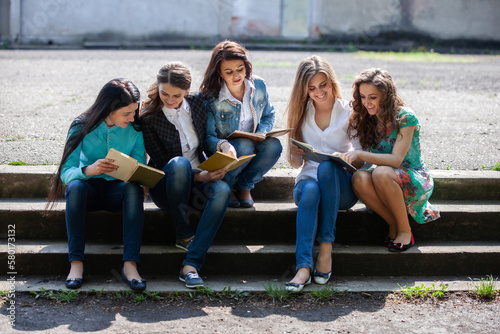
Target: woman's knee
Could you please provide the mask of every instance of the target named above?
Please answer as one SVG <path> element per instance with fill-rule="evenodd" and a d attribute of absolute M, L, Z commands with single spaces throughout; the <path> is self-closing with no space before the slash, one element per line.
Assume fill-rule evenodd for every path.
<path fill-rule="evenodd" d="M 383 184 L 387 184 L 387 182 L 393 181 L 397 181 L 397 176 L 395 172 L 391 167 L 384 166 L 380 166 L 376 168 L 375 168 L 372 174 L 373 183 L 376 185 L 378 183 Z"/>
<path fill-rule="evenodd" d="M 173 158 L 164 166 L 163 170 L 167 176 L 172 175 L 182 176 L 187 177 L 191 177 L 191 171 L 192 169 L 190 161 L 186 158 L 181 156 L 178 156 Z"/>
<path fill-rule="evenodd" d="M 74 180 L 69 183 L 66 188 L 65 192 L 65 196 L 67 200 L 71 200 L 74 199 L 78 201 L 80 201 L 87 196 L 88 190 L 87 186 L 85 182 L 81 180 Z"/>
<path fill-rule="evenodd" d="M 320 196 L 320 188 L 317 182 L 313 180 L 304 180 L 299 182 L 301 183 L 296 185 L 300 186 L 296 188 L 294 192 L 294 197 L 296 204 L 307 202 L 319 202 Z"/>
<path fill-rule="evenodd" d="M 267 155 L 272 156 L 280 156 L 282 152 L 282 147 L 281 143 L 278 139 L 273 137 L 270 137 L 265 140 L 259 144 L 259 152 L 266 152 Z"/>
<path fill-rule="evenodd" d="M 343 169 L 339 164 L 335 163 L 332 161 L 323 161 L 318 167 L 317 174 L 319 182 L 321 182 L 337 178 L 343 170 Z"/>
<path fill-rule="evenodd" d="M 351 180 L 353 191 L 358 192 L 369 185 L 372 181 L 371 180 L 372 175 L 368 172 L 364 171 L 359 171 L 355 173 L 354 174 Z"/>
<path fill-rule="evenodd" d="M 235 148 L 238 154 L 238 156 L 249 155 L 254 154 L 256 149 L 255 150 L 255 145 L 253 141 L 251 139 L 245 138 L 240 138 L 232 140 L 230 142 Z"/>

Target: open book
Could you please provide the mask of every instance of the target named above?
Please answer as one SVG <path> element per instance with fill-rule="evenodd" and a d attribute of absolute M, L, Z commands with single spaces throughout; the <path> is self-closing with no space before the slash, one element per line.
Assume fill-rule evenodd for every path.
<path fill-rule="evenodd" d="M 305 151 L 305 155 L 302 158 L 320 163 L 323 161 L 330 160 L 338 163 L 342 166 L 356 171 L 357 169 L 349 163 L 336 154 L 331 154 L 322 152 L 314 148 L 310 145 L 306 143 L 301 142 L 294 139 L 290 138 L 290 141 L 295 145 Z"/>
<path fill-rule="evenodd" d="M 211 172 L 223 168 L 225 168 L 229 170 L 233 170 L 237 168 L 246 162 L 252 159 L 255 155 L 255 154 L 239 157 L 241 158 L 235 158 L 230 155 L 220 152 L 216 152 L 206 160 L 200 164 L 197 168 Z"/>
<path fill-rule="evenodd" d="M 269 132 L 265 134 L 259 133 L 253 133 L 241 131 L 237 130 L 233 132 L 228 136 L 225 138 L 228 139 L 243 138 L 247 138 L 260 142 L 264 141 L 266 138 L 271 137 L 278 137 L 286 134 L 292 130 L 294 129 L 278 129 Z"/>
<path fill-rule="evenodd" d="M 133 182 L 151 188 L 153 188 L 164 175 L 163 171 L 138 162 L 137 160 L 123 153 L 111 148 L 105 158 L 114 160 L 114 164 L 119 166 L 118 170 L 105 174 L 127 182 Z"/>

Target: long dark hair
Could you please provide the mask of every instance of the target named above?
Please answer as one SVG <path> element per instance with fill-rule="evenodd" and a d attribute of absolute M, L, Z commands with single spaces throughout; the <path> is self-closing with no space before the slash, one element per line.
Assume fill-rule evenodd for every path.
<path fill-rule="evenodd" d="M 392 125 L 394 129 L 399 130 L 399 121 L 397 118 L 398 113 L 405 104 L 397 92 L 396 87 L 391 75 L 385 70 L 375 68 L 371 68 L 360 73 L 355 79 L 353 83 L 353 98 L 350 103 L 352 113 L 349 120 L 348 133 L 351 139 L 358 137 L 361 147 L 365 150 L 375 146 L 385 137 L 388 125 Z M 371 116 L 362 103 L 359 90 L 361 83 L 373 84 L 382 94 L 380 105 L 381 109 L 377 116 Z"/>
<path fill-rule="evenodd" d="M 147 92 L 148 97 L 142 104 L 142 108 L 140 113 L 140 117 L 151 116 L 155 115 L 156 113 L 160 111 L 163 105 L 159 95 L 158 85 L 161 84 L 168 83 L 183 90 L 189 90 L 191 86 L 191 75 L 189 69 L 183 64 L 179 62 L 171 62 L 161 67 L 157 74 L 157 79 L 155 83 L 151 84 Z"/>
<path fill-rule="evenodd" d="M 46 210 L 53 208 L 57 198 L 62 197 L 63 191 L 63 184 L 60 178 L 62 167 L 70 155 L 81 142 L 86 135 L 91 132 L 98 126 L 108 117 L 110 113 L 133 103 L 140 103 L 140 93 L 138 89 L 130 80 L 123 78 L 117 78 L 106 83 L 99 93 L 93 105 L 86 111 L 77 117 L 71 124 L 61 160 L 56 173 L 52 176 L 51 185 L 48 196 Z M 138 120 L 139 106 L 135 111 L 133 127 L 140 132 L 140 127 Z"/>
<path fill-rule="evenodd" d="M 221 42 L 214 47 L 210 61 L 205 72 L 203 81 L 200 87 L 201 92 L 205 98 L 218 97 L 219 93 L 221 89 L 223 80 L 221 76 L 220 63 L 224 60 L 234 60 L 238 59 L 243 61 L 246 69 L 246 78 L 249 79 L 252 74 L 252 65 L 248 58 L 249 58 L 249 51 L 241 45 L 235 42 L 226 40 L 226 41 Z"/>

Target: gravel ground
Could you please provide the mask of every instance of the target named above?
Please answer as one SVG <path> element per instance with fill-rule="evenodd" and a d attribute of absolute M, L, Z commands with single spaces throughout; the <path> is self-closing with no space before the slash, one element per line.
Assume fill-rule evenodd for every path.
<path fill-rule="evenodd" d="M 211 51 L 184 50 L 0 50 L 0 164 L 22 161 L 31 164 L 55 164 L 59 162 L 68 128 L 73 119 L 91 105 L 103 84 L 115 77 L 128 77 L 138 86 L 144 98 L 148 86 L 154 82 L 157 70 L 168 61 L 182 61 L 191 68 L 193 79 L 193 90 L 198 89 Z M 435 61 L 427 61 L 422 56 L 412 61 L 393 60 L 370 54 L 314 52 L 326 58 L 332 65 L 340 79 L 344 98 L 350 99 L 352 81 L 357 73 L 368 67 L 381 67 L 391 72 L 406 103 L 416 111 L 422 126 L 422 145 L 424 160 L 431 169 L 475 170 L 494 166 L 500 162 L 500 56 L 480 55 L 446 55 Z M 297 65 L 301 59 L 312 54 L 311 52 L 251 51 L 254 73 L 264 78 L 268 84 L 270 97 L 277 111 L 276 127 L 285 126 L 283 114 L 289 96 Z M 289 167 L 283 157 L 279 161 L 277 167 Z"/>
<path fill-rule="evenodd" d="M 80 295 L 77 300 L 69 303 L 47 300 L 42 297 L 36 300 L 34 295 L 21 294 L 17 296 L 16 325 L 13 329 L 4 327 L 0 332 L 13 333 L 41 332 L 46 333 L 84 332 L 105 333 L 310 333 L 466 333 L 497 334 L 500 330 L 499 307 L 500 295 L 488 300 L 479 299 L 467 292 L 455 292 L 446 295 L 443 299 L 427 298 L 405 299 L 401 294 L 371 293 L 338 293 L 321 302 L 308 294 L 302 294 L 290 299 L 274 301 L 266 295 L 253 294 L 237 300 L 228 296 L 221 297 L 204 295 L 187 296 L 163 295 L 160 300 L 137 302 L 135 296 L 115 295 Z M 7 312 L 3 306 L 0 312 L 0 321 L 4 320 Z"/>

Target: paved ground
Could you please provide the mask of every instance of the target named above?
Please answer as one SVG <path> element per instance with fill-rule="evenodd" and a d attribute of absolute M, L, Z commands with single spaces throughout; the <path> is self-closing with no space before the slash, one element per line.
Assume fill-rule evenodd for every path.
<path fill-rule="evenodd" d="M 129 51 L 107 50 L 0 50 L 0 164 L 7 164 L 13 161 L 22 161 L 30 164 L 59 163 L 65 138 L 70 122 L 92 104 L 100 88 L 109 80 L 116 77 L 130 77 L 139 88 L 144 98 L 148 86 L 154 82 L 157 70 L 168 61 L 182 61 L 191 68 L 193 77 L 193 90 L 198 89 L 211 51 L 181 50 L 137 50 Z M 422 143 L 425 161 L 431 169 L 477 170 L 482 166 L 491 167 L 500 162 L 500 62 L 500 56 L 478 55 L 447 55 L 430 61 L 423 57 L 412 58 L 408 61 L 369 54 L 314 52 L 323 56 L 332 64 L 342 83 L 342 91 L 345 98 L 350 98 L 352 80 L 361 70 L 371 67 L 383 67 L 391 72 L 407 104 L 416 111 L 422 125 Z M 307 52 L 250 51 L 255 73 L 264 78 L 268 84 L 270 97 L 277 111 L 277 127 L 284 126 L 283 113 L 289 96 L 297 65 L 301 59 L 313 53 Z M 287 166 L 282 158 L 278 165 Z"/>

